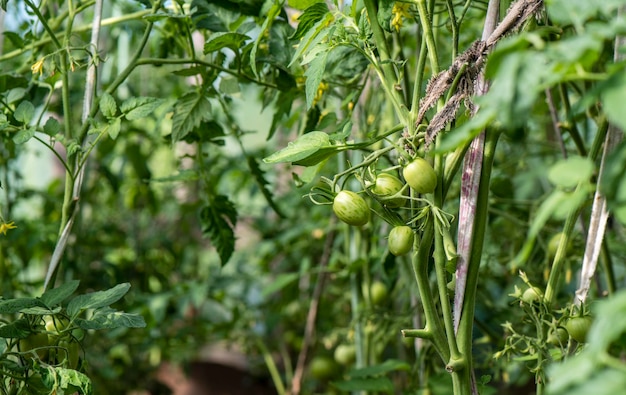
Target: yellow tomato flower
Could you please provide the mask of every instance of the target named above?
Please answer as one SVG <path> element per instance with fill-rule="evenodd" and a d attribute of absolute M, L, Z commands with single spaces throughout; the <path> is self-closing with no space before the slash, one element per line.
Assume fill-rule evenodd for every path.
<path fill-rule="evenodd" d="M 44 60 L 43 58 L 39 60 L 32 65 L 31 66 L 31 70 L 33 74 L 39 73 L 41 75 L 43 74 L 43 70 Z"/>
<path fill-rule="evenodd" d="M 14 222 L 10 222 L 8 223 L 2 222 L 0 225 L 0 233 L 3 233 L 1 234 L 6 235 L 6 233 L 8 230 L 17 228 L 14 224 Z"/>
<path fill-rule="evenodd" d="M 410 18 L 410 15 L 408 11 L 410 4 L 408 3 L 404 3 L 396 2 L 392 9 L 392 15 L 393 17 L 391 22 L 391 26 L 397 31 L 399 31 L 403 24 L 403 18 Z"/>

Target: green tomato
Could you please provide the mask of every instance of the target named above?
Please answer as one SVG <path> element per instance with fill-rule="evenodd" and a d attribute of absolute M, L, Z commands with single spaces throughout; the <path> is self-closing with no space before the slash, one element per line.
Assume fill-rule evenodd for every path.
<path fill-rule="evenodd" d="M 318 380 L 323 381 L 327 380 L 333 377 L 337 370 L 337 366 L 334 361 L 330 358 L 325 356 L 315 356 L 311 361 L 309 365 L 309 371 L 312 377 Z"/>
<path fill-rule="evenodd" d="M 19 341 L 19 348 L 21 352 L 27 352 L 33 350 L 37 353 L 38 357 L 42 360 L 46 359 L 48 355 L 48 348 L 49 344 L 47 335 L 44 331 L 44 327 L 40 326 L 35 329 L 35 332 L 32 333 L 27 337 Z"/>
<path fill-rule="evenodd" d="M 362 226 L 368 223 L 370 214 L 369 213 L 369 207 L 364 199 L 357 194 L 351 191 L 344 190 L 341 191 L 335 196 L 332 207 L 335 214 L 340 220 L 350 225 L 357 226 Z"/>
<path fill-rule="evenodd" d="M 388 246 L 389 250 L 393 255 L 398 256 L 404 255 L 412 249 L 414 241 L 415 236 L 413 230 L 408 226 L 396 226 L 390 231 L 388 241 Z"/>
<path fill-rule="evenodd" d="M 549 333 L 547 339 L 548 343 L 558 346 L 561 346 L 566 345 L 569 339 L 569 335 L 566 329 L 562 327 L 559 327 Z"/>
<path fill-rule="evenodd" d="M 334 354 L 334 358 L 336 362 L 342 365 L 351 365 L 355 360 L 356 353 L 356 349 L 354 345 L 344 344 L 339 344 L 335 349 Z"/>
<path fill-rule="evenodd" d="M 401 191 L 404 185 L 400 179 L 388 173 L 381 173 L 376 178 L 375 183 L 372 189 L 372 193 L 381 199 L 381 203 L 390 208 L 398 208 L 404 206 L 406 202 L 405 198 L 401 196 L 393 199 L 384 199 L 396 194 Z"/>
<path fill-rule="evenodd" d="M 524 292 L 521 297 L 522 301 L 528 304 L 539 303 L 543 298 L 543 293 L 541 289 L 537 287 L 528 287 Z"/>
<path fill-rule="evenodd" d="M 570 336 L 575 340 L 580 343 L 584 343 L 586 340 L 587 334 L 592 323 L 592 318 L 589 316 L 578 316 L 569 318 L 565 325 L 565 327 Z"/>
<path fill-rule="evenodd" d="M 369 290 L 370 294 L 370 299 L 373 305 L 379 305 L 386 301 L 388 294 L 388 289 L 386 285 L 382 282 L 377 280 L 372 283 Z"/>
<path fill-rule="evenodd" d="M 61 363 L 64 358 L 67 362 L 67 367 L 71 369 L 77 369 L 79 360 L 80 352 L 80 347 L 79 343 L 75 341 L 61 340 L 59 344 L 60 349 L 57 350 L 57 354 L 58 362 Z"/>
<path fill-rule="evenodd" d="M 433 193 L 437 185 L 437 176 L 432 166 L 425 159 L 418 157 L 406 166 L 403 170 L 403 176 L 412 189 L 421 194 Z"/>

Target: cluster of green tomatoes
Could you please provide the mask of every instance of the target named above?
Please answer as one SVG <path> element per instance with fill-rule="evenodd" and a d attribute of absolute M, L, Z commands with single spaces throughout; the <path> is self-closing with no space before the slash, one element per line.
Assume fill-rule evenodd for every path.
<path fill-rule="evenodd" d="M 74 329 L 69 326 L 69 322 L 65 317 L 50 316 L 46 316 L 41 322 L 35 326 L 33 332 L 27 337 L 18 341 L 18 348 L 20 352 L 26 358 L 37 356 L 40 361 L 51 365 L 62 364 L 66 367 L 72 369 L 78 368 L 81 349 L 79 341 L 83 333 L 81 329 Z"/>
<path fill-rule="evenodd" d="M 408 200 L 405 192 L 407 188 L 404 182 L 395 175 L 388 172 L 383 172 L 376 175 L 374 181 L 366 188 L 367 192 L 377 200 L 380 204 L 388 209 L 396 209 L 406 206 Z M 366 200 L 356 192 L 344 189 L 338 192 L 334 197 L 332 204 L 333 211 L 340 220 L 350 225 L 359 227 L 367 224 L 370 220 L 370 208 Z M 437 176 L 432 166 L 425 159 L 418 157 L 402 168 L 402 177 L 415 193 L 420 194 L 434 193 L 437 183 Z M 396 224 L 389 233 L 388 242 L 389 251 L 396 256 L 400 256 L 409 252 L 412 248 L 415 236 L 412 228 L 405 224 Z"/>

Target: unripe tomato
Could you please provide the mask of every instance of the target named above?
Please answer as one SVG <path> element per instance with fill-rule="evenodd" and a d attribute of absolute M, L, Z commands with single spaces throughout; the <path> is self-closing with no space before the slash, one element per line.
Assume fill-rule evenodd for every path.
<path fill-rule="evenodd" d="M 80 346 L 78 342 L 74 341 L 63 340 L 59 342 L 59 346 L 65 351 L 57 351 L 57 357 L 59 360 L 58 362 L 60 363 L 62 359 L 67 358 L 67 367 L 71 369 L 77 369 L 79 360 L 80 350 Z"/>
<path fill-rule="evenodd" d="M 381 173 L 376 178 L 375 183 L 372 189 L 372 193 L 381 198 L 384 198 L 392 196 L 401 191 L 404 185 L 402 181 L 393 175 L 386 173 Z M 391 199 L 385 199 L 381 200 L 382 204 L 390 208 L 396 208 L 405 206 L 406 200 L 403 196 Z"/>
<path fill-rule="evenodd" d="M 528 304 L 539 303 L 543 298 L 543 293 L 541 289 L 537 287 L 528 287 L 524 292 L 521 297 L 522 301 Z"/>
<path fill-rule="evenodd" d="M 334 354 L 334 358 L 336 362 L 342 365 L 348 365 L 352 364 L 355 360 L 356 350 L 354 345 L 344 344 L 339 344 L 335 349 Z"/>
<path fill-rule="evenodd" d="M 580 343 L 585 343 L 587 334 L 592 323 L 592 318 L 589 316 L 578 316 L 576 317 L 572 317 L 566 322 L 565 327 L 570 336 L 575 340 Z"/>
<path fill-rule="evenodd" d="M 412 229 L 408 226 L 396 226 L 390 231 L 388 241 L 388 247 L 390 252 L 395 256 L 399 256 L 403 255 L 407 253 L 412 249 L 414 241 L 414 233 Z"/>
<path fill-rule="evenodd" d="M 388 289 L 386 285 L 382 282 L 377 280 L 372 283 L 370 289 L 370 299 L 373 305 L 377 305 L 382 304 L 387 299 L 388 293 Z"/>
<path fill-rule="evenodd" d="M 315 356 L 311 361 L 309 367 L 309 371 L 312 377 L 318 380 L 322 381 L 330 379 L 334 375 L 337 370 L 337 366 L 333 360 L 328 357 L 324 356 Z"/>
<path fill-rule="evenodd" d="M 49 346 L 47 334 L 43 331 L 45 327 L 41 326 L 36 328 L 36 332 L 32 333 L 27 337 L 19 341 L 19 348 L 21 352 L 25 352 L 35 350 L 37 354 L 41 360 L 45 360 L 48 355 L 48 346 Z"/>
<path fill-rule="evenodd" d="M 369 207 L 364 199 L 357 194 L 351 191 L 344 190 L 341 191 L 335 196 L 332 207 L 334 212 L 340 220 L 350 225 L 357 226 L 364 226 L 369 220 Z"/>
<path fill-rule="evenodd" d="M 569 335 L 566 329 L 562 327 L 559 327 L 555 330 L 550 332 L 547 339 L 548 343 L 558 346 L 561 346 L 566 345 L 569 339 Z"/>
<path fill-rule="evenodd" d="M 418 193 L 425 194 L 434 192 L 437 185 L 437 176 L 433 168 L 425 159 L 418 157 L 406 166 L 403 170 L 403 176 L 408 184 Z"/>

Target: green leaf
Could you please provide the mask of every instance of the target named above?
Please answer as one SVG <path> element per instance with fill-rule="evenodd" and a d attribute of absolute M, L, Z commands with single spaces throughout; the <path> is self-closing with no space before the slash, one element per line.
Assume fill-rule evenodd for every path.
<path fill-rule="evenodd" d="M 48 290 L 41 296 L 41 300 L 45 305 L 49 307 L 53 307 L 61 303 L 75 292 L 80 284 L 80 280 L 72 280 L 65 283 L 56 288 Z"/>
<path fill-rule="evenodd" d="M 50 393 L 61 395 L 73 394 L 79 392 L 83 395 L 91 395 L 93 392 L 92 383 L 88 376 L 78 371 L 57 366 L 48 368 L 47 366 L 40 366 L 38 370 L 42 377 L 44 383 L 52 383 L 52 386 Z"/>
<path fill-rule="evenodd" d="M 228 33 L 222 32 L 214 33 L 204 45 L 204 55 L 208 54 L 212 52 L 220 50 L 226 47 L 231 49 L 236 52 L 239 48 L 243 46 L 247 40 L 251 40 L 249 36 L 237 33 L 229 32 Z"/>
<path fill-rule="evenodd" d="M 207 97 L 198 92 L 191 92 L 186 94 L 178 100 L 174 107 L 174 112 L 172 124 L 172 141 L 176 142 L 181 140 L 204 121 L 208 120 L 211 116 L 211 105 Z"/>
<path fill-rule="evenodd" d="M 272 193 L 267 187 L 270 183 L 265 179 L 263 170 L 260 167 L 257 161 L 253 156 L 247 155 L 247 160 L 248 166 L 253 176 L 263 195 L 270 206 L 279 216 L 285 218 L 284 214 L 280 208 L 274 200 Z"/>
<path fill-rule="evenodd" d="M 30 324 L 26 318 L 21 318 L 8 324 L 2 325 L 0 327 L 0 338 L 25 338 L 31 333 Z"/>
<path fill-rule="evenodd" d="M 380 364 L 370 366 L 363 368 L 358 369 L 354 369 L 349 372 L 349 376 L 352 378 L 384 375 L 385 374 L 394 371 L 402 370 L 406 371 L 410 370 L 410 365 L 404 361 L 389 359 L 384 362 Z"/>
<path fill-rule="evenodd" d="M 40 306 L 45 307 L 39 299 L 35 298 L 18 298 L 12 299 L 0 300 L 0 314 L 13 314 L 19 312 L 24 309 L 36 306 Z"/>
<path fill-rule="evenodd" d="M 275 1 L 265 18 L 260 31 L 251 49 L 250 54 L 250 65 L 254 75 L 258 78 L 257 61 L 256 59 L 259 46 L 266 32 L 268 32 L 277 16 L 279 15 L 282 10 L 282 2 Z"/>
<path fill-rule="evenodd" d="M 105 92 L 101 95 L 100 102 L 100 109 L 103 115 L 108 118 L 112 118 L 116 116 L 117 110 L 117 105 L 114 98 L 109 94 Z"/>
<path fill-rule="evenodd" d="M 334 387 L 342 391 L 348 392 L 359 391 L 382 392 L 393 393 L 394 386 L 391 380 L 386 377 L 369 377 L 367 378 L 355 378 L 344 381 L 331 383 Z"/>
<path fill-rule="evenodd" d="M 13 137 L 13 141 L 17 144 L 23 144 L 25 143 L 35 136 L 36 129 L 32 128 L 25 128 L 27 129 L 22 129 L 17 132 Z"/>
<path fill-rule="evenodd" d="M 24 124 L 28 124 L 32 119 L 34 115 L 35 109 L 34 105 L 28 101 L 22 101 L 15 110 L 14 114 L 14 118 L 19 122 Z"/>
<path fill-rule="evenodd" d="M 548 172 L 548 179 L 555 186 L 563 188 L 572 188 L 579 184 L 577 183 L 588 181 L 593 174 L 594 170 L 594 164 L 590 159 L 578 156 L 575 156 L 563 159 L 552 165 Z"/>
<path fill-rule="evenodd" d="M 287 67 L 291 67 L 309 48 L 313 48 L 327 37 L 329 36 L 333 29 L 330 23 L 334 19 L 331 13 L 327 13 L 324 18 L 316 23 L 313 27 L 309 29 L 305 36 L 301 39 L 291 61 Z"/>
<path fill-rule="evenodd" d="M 306 98 L 306 107 L 307 109 L 312 107 L 318 88 L 322 80 L 326 66 L 326 62 L 328 55 L 328 51 L 323 51 L 315 57 L 304 74 L 306 78 L 305 88 Z"/>
<path fill-rule="evenodd" d="M 623 130 L 626 130 L 626 111 L 624 111 L 624 103 L 626 103 L 626 70 L 621 69 L 616 73 L 614 74 L 608 79 L 601 92 L 601 102 L 609 120 Z"/>
<path fill-rule="evenodd" d="M 125 114 L 126 119 L 130 121 L 139 119 L 144 118 L 154 112 L 154 110 L 166 101 L 163 99 L 151 97 L 133 97 L 126 100 L 120 105 L 121 112 Z"/>
<path fill-rule="evenodd" d="M 299 10 L 305 10 L 314 4 L 322 2 L 324 0 L 288 0 L 288 3 L 289 7 Z"/>
<path fill-rule="evenodd" d="M 290 114 L 292 106 L 298 94 L 297 90 L 292 90 L 283 91 L 279 92 L 278 97 L 275 104 L 274 112 L 272 121 L 267 138 L 267 140 L 271 139 L 275 133 L 278 129 L 282 121 Z"/>
<path fill-rule="evenodd" d="M 88 319 L 76 319 L 76 324 L 81 328 L 87 330 L 92 330 L 111 329 L 123 327 L 130 328 L 142 328 L 146 326 L 146 323 L 143 317 L 137 314 L 126 313 L 117 311 L 108 307 L 104 307 L 95 311 L 93 315 Z"/>
<path fill-rule="evenodd" d="M 67 313 L 73 318 L 77 316 L 82 311 L 88 309 L 95 309 L 107 306 L 118 301 L 127 293 L 130 288 L 130 283 L 123 283 L 117 285 L 114 287 L 104 291 L 99 291 L 77 296 L 70 301 L 67 308 Z"/>
<path fill-rule="evenodd" d="M 200 217 L 202 224 L 202 230 L 205 235 L 208 236 L 212 243 L 216 248 L 221 260 L 222 266 L 226 264 L 234 251 L 235 243 L 235 238 L 234 231 L 237 221 L 237 212 L 233 203 L 225 195 L 219 195 L 214 197 L 210 200 L 208 205 L 201 210 Z"/>
<path fill-rule="evenodd" d="M 262 160 L 266 163 L 295 162 L 306 158 L 314 154 L 321 149 L 331 147 L 330 139 L 327 133 L 319 131 L 314 131 L 298 137 L 295 141 L 288 143 L 288 146 Z"/>
<path fill-rule="evenodd" d="M 392 16 L 393 7 L 396 2 L 395 0 L 379 0 L 378 4 L 378 8 L 377 15 L 378 22 L 382 28 L 388 32 L 392 32 L 391 22 Z"/>
<path fill-rule="evenodd" d="M 272 281 L 261 290 L 261 295 L 265 298 L 276 292 L 281 290 L 295 281 L 300 277 L 300 273 L 281 273 L 276 276 Z"/>
<path fill-rule="evenodd" d="M 546 4 L 551 20 L 561 24 L 567 24 L 572 23 L 580 27 L 584 26 L 584 22 L 601 14 L 609 17 L 613 17 L 616 9 L 624 4 L 623 0 L 546 0 Z"/>
<path fill-rule="evenodd" d="M 303 13 L 298 17 L 298 25 L 296 30 L 290 38 L 297 40 L 303 38 L 317 23 L 323 19 L 325 15 L 329 13 L 328 6 L 323 2 L 316 2 L 309 7 L 305 9 Z"/>
<path fill-rule="evenodd" d="M 235 78 L 227 77 L 225 77 L 220 80 L 220 91 L 227 95 L 232 95 L 240 92 L 239 81 Z"/>
<path fill-rule="evenodd" d="M 61 131 L 61 126 L 59 122 L 55 118 L 51 117 L 49 117 L 44 125 L 43 130 L 43 132 L 49 136 L 54 136 L 59 133 L 60 129 Z"/>
<path fill-rule="evenodd" d="M 115 140 L 118 136 L 120 132 L 121 128 L 121 118 L 117 117 L 117 118 L 112 119 L 110 123 L 107 125 L 105 127 L 109 136 L 112 140 Z"/>
<path fill-rule="evenodd" d="M 606 196 L 608 208 L 615 214 L 617 218 L 622 224 L 626 224 L 626 141 L 622 141 L 608 156 L 606 162 L 604 172 L 600 181 L 600 189 L 604 196 Z"/>

